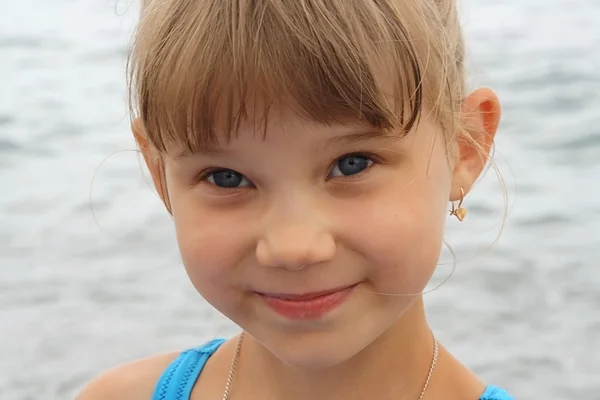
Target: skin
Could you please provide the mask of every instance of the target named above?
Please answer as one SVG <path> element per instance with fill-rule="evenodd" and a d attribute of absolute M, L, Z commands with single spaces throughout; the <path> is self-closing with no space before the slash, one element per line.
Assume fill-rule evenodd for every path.
<path fill-rule="evenodd" d="M 439 256 L 450 202 L 461 199 L 461 188 L 467 194 L 483 169 L 500 120 L 500 104 L 490 89 L 478 89 L 464 100 L 462 123 L 479 146 L 452 143 L 453 149 L 446 149 L 440 128 L 424 113 L 420 125 L 405 138 L 373 137 L 371 128 L 357 124 L 322 126 L 283 111 L 272 115 L 265 138 L 256 134 L 252 126 L 242 126 L 238 136 L 215 151 L 177 157 L 178 149 L 157 156 L 149 144 L 139 121 L 133 124 L 133 132 L 157 187 L 166 186 L 179 244 L 185 268 L 196 289 L 209 303 L 248 332 L 243 345 L 232 397 L 246 399 L 417 399 L 420 393 L 432 359 L 432 339 L 425 315 L 421 293 L 435 269 Z M 84 389 L 79 399 L 149 399 L 160 374 L 177 354 L 166 354 L 122 366 L 97 378 Z M 291 321 L 271 311 L 256 292 L 301 294 L 355 284 L 356 288 L 343 304 L 317 321 Z M 439 360 L 427 392 L 427 399 L 478 399 L 486 386 L 441 347 Z M 220 399 L 237 339 L 233 337 L 210 359 L 194 389 L 192 399 Z M 244 175 L 238 188 L 219 188 L 223 175 L 211 175 L 215 168 L 232 170 Z M 359 153 L 368 167 L 355 175 L 345 175 L 344 156 Z"/>

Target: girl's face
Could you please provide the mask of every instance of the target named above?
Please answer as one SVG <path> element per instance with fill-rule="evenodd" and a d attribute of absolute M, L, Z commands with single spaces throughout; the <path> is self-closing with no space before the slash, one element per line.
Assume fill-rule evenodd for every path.
<path fill-rule="evenodd" d="M 271 117 L 266 134 L 246 126 L 229 142 L 195 155 L 164 156 L 165 177 L 182 259 L 190 279 L 201 295 L 218 310 L 249 333 L 285 363 L 303 368 L 335 365 L 357 354 L 393 325 L 411 306 L 419 296 L 388 296 L 377 294 L 417 294 L 425 287 L 437 264 L 451 195 L 471 186 L 464 173 L 457 179 L 456 164 L 448 158 L 441 131 L 424 115 L 418 128 L 405 137 L 381 135 L 363 125 L 322 126 L 282 112 Z"/>

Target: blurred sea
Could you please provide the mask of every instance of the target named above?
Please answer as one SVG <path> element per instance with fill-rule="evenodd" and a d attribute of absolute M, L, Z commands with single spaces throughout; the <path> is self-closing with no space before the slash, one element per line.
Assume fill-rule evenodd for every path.
<path fill-rule="evenodd" d="M 196 345 L 207 339 L 236 332 L 234 326 L 208 306 L 193 289 L 180 265 L 171 222 L 142 171 L 128 127 L 124 71 L 127 48 L 138 7 L 127 0 L 22 0 L 0 2 L 0 240 L 0 400 L 71 399 L 85 381 L 106 368 L 144 355 Z M 462 10 L 469 47 L 471 83 L 495 87 L 504 104 L 504 116 L 497 144 L 497 161 L 509 191 L 509 218 L 499 241 L 491 249 L 502 218 L 503 194 L 492 170 L 469 197 L 469 217 L 463 224 L 449 223 L 447 238 L 459 257 L 456 272 L 448 284 L 426 296 L 431 321 L 443 342 L 486 381 L 508 387 L 519 399 L 600 399 L 600 51 L 600 2 L 596 0 L 463 0 Z M 449 265 L 441 265 L 435 279 L 439 282 L 449 271 Z"/>

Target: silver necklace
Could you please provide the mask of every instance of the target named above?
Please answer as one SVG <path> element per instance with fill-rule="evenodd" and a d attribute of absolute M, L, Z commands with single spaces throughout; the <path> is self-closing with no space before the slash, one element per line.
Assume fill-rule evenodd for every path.
<path fill-rule="evenodd" d="M 237 345 L 231 365 L 228 376 L 222 400 L 229 400 L 232 385 L 236 370 L 240 352 L 244 336 L 244 331 L 242 331 L 238 340 Z M 438 353 L 439 347 L 437 338 L 433 334 L 433 355 L 430 367 L 425 383 L 418 400 L 423 400 L 426 391 L 428 387 L 438 359 Z"/>

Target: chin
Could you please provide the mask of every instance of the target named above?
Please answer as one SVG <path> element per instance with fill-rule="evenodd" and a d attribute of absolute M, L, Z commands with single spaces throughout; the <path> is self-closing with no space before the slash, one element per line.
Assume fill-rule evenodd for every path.
<path fill-rule="evenodd" d="M 364 349 L 369 343 L 362 341 L 357 337 L 348 340 L 348 337 L 341 338 L 339 334 L 329 333 L 296 333 L 292 335 L 276 335 L 279 337 L 268 337 L 264 340 L 256 339 L 276 357 L 285 364 L 296 368 L 308 370 L 317 370 L 331 368 L 344 363 L 351 359 Z"/>
<path fill-rule="evenodd" d="M 346 363 L 355 357 L 385 333 L 393 322 L 395 318 L 374 318 L 373 314 L 365 314 L 357 319 L 348 320 L 342 319 L 326 326 L 301 329 L 296 329 L 289 327 L 289 329 L 269 329 L 262 325 L 255 330 L 249 325 L 247 331 L 267 350 L 284 364 L 300 369 L 313 370 L 328 369 Z"/>

